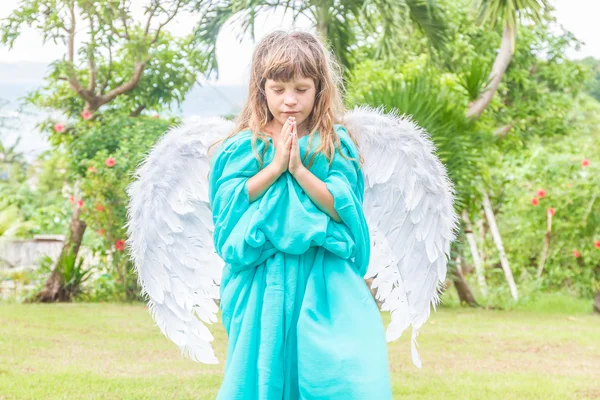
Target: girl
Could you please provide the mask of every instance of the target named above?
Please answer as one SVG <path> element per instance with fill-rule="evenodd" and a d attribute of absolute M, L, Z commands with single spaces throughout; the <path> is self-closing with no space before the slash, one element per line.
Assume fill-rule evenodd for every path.
<path fill-rule="evenodd" d="M 339 69 L 322 43 L 310 33 L 276 31 L 265 37 L 256 47 L 252 62 L 248 101 L 241 113 L 235 132 L 216 145 L 209 174 L 209 195 L 214 225 L 214 242 L 217 253 L 225 262 L 220 289 L 222 320 L 229 338 L 225 374 L 217 399 L 271 400 L 276 399 L 371 399 L 384 400 L 392 398 L 384 327 L 376 304 L 364 280 L 370 256 L 370 236 L 362 208 L 364 185 L 361 168 L 362 160 L 354 136 L 338 122 L 344 111 L 339 86 Z"/>

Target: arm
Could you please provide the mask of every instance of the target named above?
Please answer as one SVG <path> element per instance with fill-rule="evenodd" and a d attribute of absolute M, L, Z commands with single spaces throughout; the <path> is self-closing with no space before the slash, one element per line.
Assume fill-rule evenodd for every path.
<path fill-rule="evenodd" d="M 247 185 L 249 197 L 249 201 L 252 202 L 264 194 L 267 189 L 277 180 L 282 173 L 273 163 L 271 163 L 249 179 L 248 178 Z"/>
<path fill-rule="evenodd" d="M 292 174 L 299 184 L 311 199 L 321 210 L 325 212 L 336 222 L 343 222 L 334 207 L 334 198 L 324 182 L 314 175 L 310 170 L 303 166 Z"/>

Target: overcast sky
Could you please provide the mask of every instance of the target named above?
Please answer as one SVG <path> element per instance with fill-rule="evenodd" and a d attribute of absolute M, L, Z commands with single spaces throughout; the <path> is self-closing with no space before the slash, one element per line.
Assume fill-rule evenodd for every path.
<path fill-rule="evenodd" d="M 600 24 L 597 19 L 600 14 L 600 0 L 550 0 L 557 8 L 556 14 L 559 22 L 568 30 L 574 33 L 577 38 L 586 43 L 579 53 L 572 52 L 568 57 L 581 58 L 590 55 L 600 59 Z M 254 44 L 248 36 L 240 42 L 237 38 L 239 30 L 234 22 L 229 22 L 221 31 L 217 44 L 217 55 L 220 68 L 220 78 L 217 84 L 239 84 L 246 83 L 249 73 L 249 65 Z M 9 51 L 7 47 L 0 47 L 0 62 L 14 62 L 21 61 L 48 62 L 61 57 L 65 51 L 64 46 L 51 43 L 42 44 L 40 34 L 28 28 L 17 41 L 14 48 Z M 263 16 L 257 20 L 255 33 L 258 40 L 273 30 L 291 28 L 291 15 L 284 15 L 280 12 L 276 12 L 267 16 Z M 186 14 L 175 19 L 168 26 L 168 30 L 177 35 L 189 34 L 198 18 L 197 15 Z M 5 18 L 17 7 L 19 0 L 1 0 L 0 18 Z M 302 29 L 311 30 L 310 23 L 305 19 L 299 19 L 295 26 Z M 141 0 L 131 0 L 137 6 L 148 3 Z M 141 17 L 141 10 L 136 13 Z M 7 77 L 0 77 L 1 81 Z"/>

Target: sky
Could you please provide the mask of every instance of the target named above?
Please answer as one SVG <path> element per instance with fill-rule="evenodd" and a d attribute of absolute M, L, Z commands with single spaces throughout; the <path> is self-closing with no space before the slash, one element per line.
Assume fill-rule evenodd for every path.
<path fill-rule="evenodd" d="M 571 58 L 582 58 L 588 56 L 600 57 L 600 25 L 597 20 L 600 13 L 600 0 L 549 0 L 556 8 L 556 14 L 558 21 L 568 30 L 574 33 L 577 38 L 585 43 L 579 52 L 572 51 L 567 55 Z M 248 81 L 251 57 L 254 44 L 249 36 L 239 39 L 240 30 L 235 21 L 230 21 L 221 30 L 217 43 L 217 57 L 219 65 L 219 80 L 213 83 L 219 85 L 244 84 Z M 4 46 L 0 46 L 0 62 L 15 62 L 24 61 L 48 63 L 63 56 L 65 49 L 64 45 L 49 43 L 43 44 L 40 35 L 32 29 L 27 28 L 11 50 Z M 311 25 L 307 19 L 301 17 L 293 27 L 291 14 L 284 15 L 279 10 L 262 16 L 256 22 L 255 38 L 257 41 L 270 32 L 276 29 L 286 29 L 296 28 L 313 31 Z M 167 25 L 167 29 L 176 35 L 184 35 L 192 31 L 194 25 L 198 19 L 198 15 L 186 14 L 180 16 Z M 19 0 L 2 0 L 2 8 L 0 8 L 0 19 L 7 17 L 18 6 Z M 135 7 L 134 12 L 141 20 L 142 14 L 141 5 L 148 2 L 141 0 L 131 0 Z"/>

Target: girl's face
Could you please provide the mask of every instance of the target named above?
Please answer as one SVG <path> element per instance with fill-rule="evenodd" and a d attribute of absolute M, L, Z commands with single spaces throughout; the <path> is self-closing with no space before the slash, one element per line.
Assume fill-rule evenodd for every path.
<path fill-rule="evenodd" d="M 315 102 L 316 92 L 315 82 L 311 78 L 299 77 L 287 82 L 278 81 L 267 79 L 265 86 L 265 90 L 267 103 L 270 111 L 274 115 L 274 120 L 278 122 L 278 127 L 283 125 L 290 116 L 295 116 L 297 128 L 304 129 L 308 128 L 304 123 L 311 114 Z"/>

